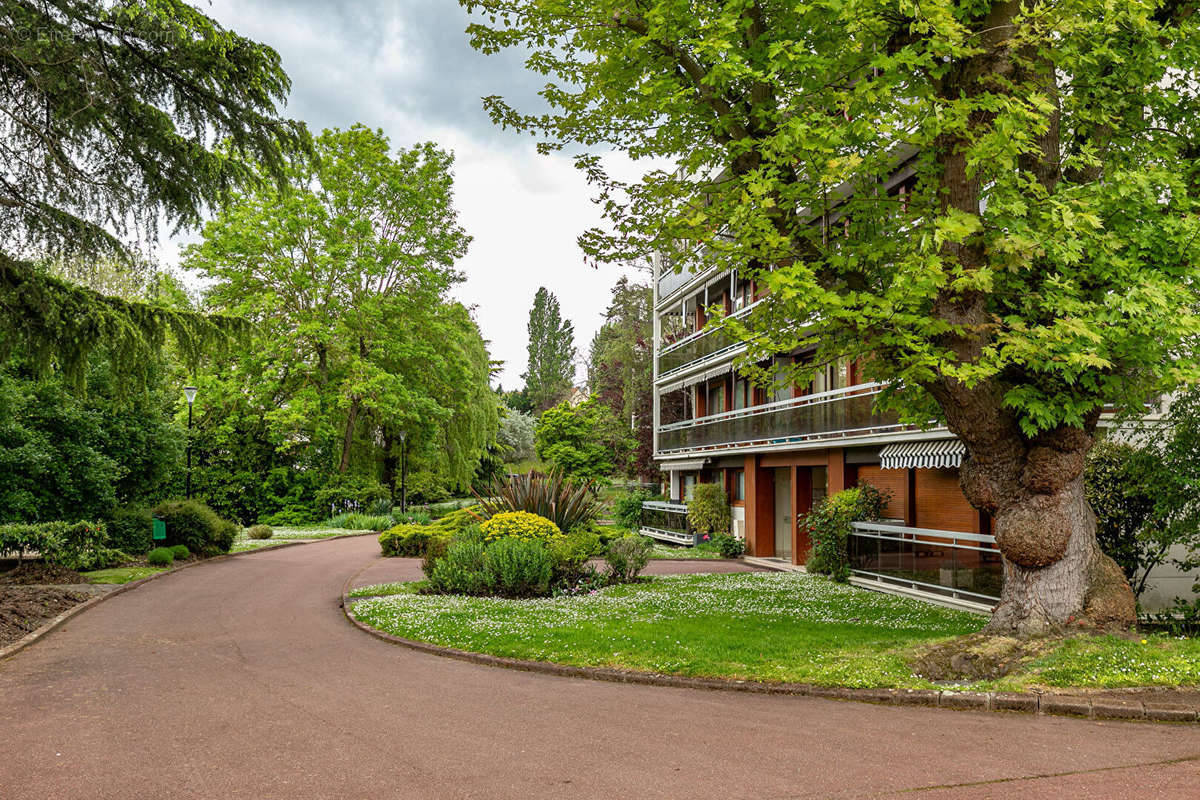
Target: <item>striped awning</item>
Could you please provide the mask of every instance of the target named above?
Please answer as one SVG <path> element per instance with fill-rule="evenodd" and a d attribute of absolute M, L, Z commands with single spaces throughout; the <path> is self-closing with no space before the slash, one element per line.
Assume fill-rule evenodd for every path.
<path fill-rule="evenodd" d="M 705 382 L 714 378 L 730 373 L 733 369 L 732 361 L 718 366 L 698 372 L 660 387 L 660 393 L 664 394 Z"/>
<path fill-rule="evenodd" d="M 958 468 L 967 454 L 965 446 L 959 439 L 938 440 L 899 443 L 884 446 L 879 453 L 881 467 L 885 469 L 929 468 Z"/>
<path fill-rule="evenodd" d="M 708 460 L 707 458 L 663 462 L 660 466 L 661 470 L 673 472 L 676 471 L 693 471 L 701 469 L 705 466 Z"/>

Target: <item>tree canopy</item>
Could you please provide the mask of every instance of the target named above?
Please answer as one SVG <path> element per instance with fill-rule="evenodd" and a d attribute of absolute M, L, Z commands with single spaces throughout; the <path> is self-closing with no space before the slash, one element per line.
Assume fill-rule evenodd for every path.
<path fill-rule="evenodd" d="M 525 46 L 528 67 L 547 76 L 548 115 L 526 115 L 495 96 L 484 101 L 496 122 L 543 136 L 543 149 L 584 147 L 577 160 L 595 185 L 612 230 L 591 230 L 580 239 L 587 252 L 615 261 L 659 251 L 673 269 L 733 266 L 754 277 L 769 300 L 733 329 L 752 344 L 742 368 L 754 375 L 759 357 L 816 343 L 817 353 L 785 378 L 803 380 L 813 368 L 838 358 L 862 358 L 866 376 L 890 382 L 886 401 L 914 423 L 943 419 L 968 447 L 962 481 L 969 500 L 992 515 L 1010 575 L 994 629 L 1037 632 L 1080 616 L 1102 624 L 1131 622 L 1134 601 L 1115 564 L 1100 556 L 1082 493 L 1082 464 L 1103 407 L 1137 413 L 1147 397 L 1200 375 L 1194 341 L 1200 329 L 1198 136 L 1200 25 L 1193 3 L 1159 0 L 1113 3 L 1085 0 L 1048 4 L 976 1 L 805 3 L 759 0 L 729 4 L 588 2 L 581 0 L 460 0 L 481 19 L 469 28 L 474 45 L 485 52 Z M 614 145 L 636 158 L 661 157 L 676 166 L 621 183 L 604 171 L 599 154 Z"/>
<path fill-rule="evenodd" d="M 203 242 L 188 249 L 184 265 L 215 281 L 206 298 L 210 308 L 254 321 L 259 334 L 212 377 L 218 404 L 233 406 L 249 401 L 282 450 L 298 454 L 316 472 L 380 474 L 391 485 L 402 449 L 449 487 L 468 484 L 484 448 L 496 437 L 497 401 L 489 386 L 491 364 L 482 337 L 466 309 L 446 299 L 448 287 L 462 278 L 453 266 L 469 245 L 453 204 L 452 156 L 429 143 L 394 151 L 384 134 L 357 125 L 347 131 L 327 130 L 315 140 L 317 159 L 289 166 L 287 187 L 260 180 L 253 191 L 237 195 L 205 229 Z"/>
<path fill-rule="evenodd" d="M 588 360 L 588 379 L 590 391 L 600 402 L 609 407 L 618 419 L 630 421 L 636 443 L 633 454 L 632 470 L 639 475 L 649 477 L 657 475 L 658 471 L 653 461 L 653 348 L 652 291 L 648 285 L 634 282 L 623 276 L 613 287 L 611 303 L 605 313 L 605 320 L 591 342 Z"/>
<path fill-rule="evenodd" d="M 0 229 L 0 320 L 46 355 L 54 354 L 77 378 L 86 371 L 86 356 L 94 344 L 114 338 L 127 355 L 112 363 L 118 369 L 158 346 L 169 329 L 191 353 L 211 345 L 215 334 L 229 334 L 238 326 L 223 319 L 197 320 L 182 312 L 80 293 L 37 272 L 28 262 L 48 255 L 128 258 L 132 240 L 154 240 L 161 219 L 173 229 L 198 224 L 204 209 L 217 205 L 232 189 L 261 174 L 278 180 L 290 158 L 309 149 L 305 126 L 282 117 L 278 110 L 290 86 L 275 51 L 226 29 L 181 0 L 135 0 L 120 2 L 13 0 L 0 8 Z"/>
<path fill-rule="evenodd" d="M 528 322 L 528 365 L 523 377 L 525 381 L 524 397 L 535 411 L 543 411 L 561 400 L 574 384 L 576 349 L 574 343 L 574 327 L 572 321 L 562 319 L 558 298 L 544 287 L 540 287 L 535 295 Z"/>

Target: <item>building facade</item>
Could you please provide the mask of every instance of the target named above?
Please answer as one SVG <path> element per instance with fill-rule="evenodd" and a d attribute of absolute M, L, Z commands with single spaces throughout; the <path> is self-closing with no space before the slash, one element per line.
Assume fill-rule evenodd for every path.
<path fill-rule="evenodd" d="M 829 494 L 860 484 L 871 484 L 887 492 L 890 500 L 880 524 L 857 524 L 850 546 L 855 578 L 984 605 L 994 604 L 1001 587 L 1001 558 L 991 534 L 990 518 L 970 506 L 959 487 L 959 469 L 966 450 L 946 428 L 921 429 L 901 424 L 894 415 L 874 409 L 881 385 L 863 381 L 854 362 L 822 368 L 808 386 L 793 386 L 772 393 L 747 381 L 732 368 L 746 346 L 719 329 L 706 329 L 706 310 L 716 305 L 732 316 L 747 314 L 761 299 L 754 283 L 734 271 L 674 272 L 659 265 L 654 280 L 654 371 L 655 459 L 665 475 L 666 501 L 645 504 L 642 533 L 668 541 L 688 543 L 685 503 L 697 482 L 721 482 L 732 501 L 734 535 L 745 540 L 747 555 L 804 564 L 812 543 L 799 519 Z M 804 351 L 776 355 L 773 363 L 779 367 L 807 358 Z"/>

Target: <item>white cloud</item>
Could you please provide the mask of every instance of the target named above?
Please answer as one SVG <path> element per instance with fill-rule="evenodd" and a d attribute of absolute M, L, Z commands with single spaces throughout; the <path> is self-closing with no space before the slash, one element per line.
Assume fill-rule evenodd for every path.
<path fill-rule="evenodd" d="M 486 57 L 469 48 L 466 13 L 449 0 L 335 3 L 300 0 L 216 0 L 203 9 L 227 27 L 276 48 L 294 85 L 286 112 L 317 129 L 361 123 L 384 129 L 396 147 L 430 139 L 456 152 L 456 194 L 462 223 L 475 240 L 460 266 L 468 278 L 453 294 L 476 309 L 476 317 L 496 359 L 506 362 L 500 381 L 508 388 L 518 388 L 526 360 L 526 324 L 534 293 L 543 285 L 558 296 L 565 316 L 574 322 L 581 363 L 621 271 L 609 266 L 589 267 L 574 240 L 582 231 L 601 222 L 586 182 L 565 156 L 538 156 L 531 138 L 495 127 L 482 109 L 479 97 L 499 93 L 523 108 L 537 110 L 541 100 L 535 95 L 546 79 L 523 70 L 519 53 Z M 632 176 L 638 170 L 625 158 L 612 158 L 614 173 Z"/>

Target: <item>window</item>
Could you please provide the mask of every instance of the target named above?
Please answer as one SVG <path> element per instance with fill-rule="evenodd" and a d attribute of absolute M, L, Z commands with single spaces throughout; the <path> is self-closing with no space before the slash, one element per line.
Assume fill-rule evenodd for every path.
<path fill-rule="evenodd" d="M 681 493 L 683 501 L 691 501 L 697 481 L 697 475 L 694 473 L 688 473 L 681 476 Z"/>
<path fill-rule="evenodd" d="M 745 471 L 740 469 L 734 471 L 731 483 L 731 500 L 736 502 L 745 500 Z"/>
<path fill-rule="evenodd" d="M 727 410 L 725 399 L 725 386 L 723 382 L 720 384 L 709 388 L 708 391 L 707 413 L 711 415 L 721 413 Z"/>
<path fill-rule="evenodd" d="M 827 489 L 828 483 L 828 471 L 826 467 L 813 467 L 811 472 L 812 478 L 812 507 L 816 508 L 821 501 L 825 499 L 828 493 Z"/>

